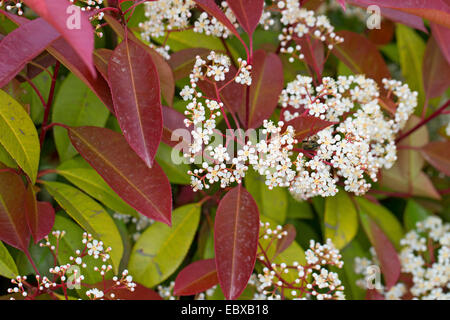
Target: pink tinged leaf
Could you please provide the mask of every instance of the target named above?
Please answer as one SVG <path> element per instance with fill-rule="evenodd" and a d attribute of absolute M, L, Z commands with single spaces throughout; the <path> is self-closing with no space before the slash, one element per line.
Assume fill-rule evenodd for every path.
<path fill-rule="evenodd" d="M 239 23 L 246 32 L 251 37 L 255 30 L 261 18 L 262 13 L 264 5 L 264 0 L 226 0 L 229 6 L 235 15 Z"/>
<path fill-rule="evenodd" d="M 287 235 L 282 237 L 281 239 L 277 241 L 276 247 L 276 251 L 275 255 L 277 255 L 281 253 L 289 247 L 295 239 L 296 237 L 296 229 L 293 225 L 289 224 L 285 225 L 282 231 L 283 232 L 287 231 Z"/>
<path fill-rule="evenodd" d="M 184 149 L 188 147 L 191 140 L 190 132 L 192 128 L 187 128 L 184 123 L 185 116 L 176 110 L 166 106 L 162 106 L 163 122 L 163 126 L 162 141 L 172 147 L 179 146 L 176 148 Z"/>
<path fill-rule="evenodd" d="M 27 63 L 36 57 L 50 45 L 54 41 L 60 37 L 59 33 L 54 30 L 45 20 L 40 18 L 27 22 L 15 30 L 10 33 L 0 41 L 0 87 L 4 86 L 20 72 L 24 68 Z"/>
<path fill-rule="evenodd" d="M 346 10 L 346 5 L 345 0 L 337 0 L 338 2 L 341 6 L 344 11 Z"/>
<path fill-rule="evenodd" d="M 450 177 L 450 141 L 448 140 L 446 141 L 439 141 L 431 142 L 421 148 L 421 152 L 425 159 L 434 167 L 441 172 Z"/>
<path fill-rule="evenodd" d="M 175 81 L 188 77 L 191 72 L 196 60 L 196 57 L 199 56 L 203 58 L 210 54 L 210 50 L 203 48 L 188 48 L 173 53 L 170 58 L 168 62 L 173 71 Z"/>
<path fill-rule="evenodd" d="M 337 57 L 349 67 L 351 71 L 357 74 L 362 74 L 373 79 L 383 88 L 382 83 L 382 78 L 391 78 L 390 73 L 383 58 L 375 45 L 362 35 L 349 31 L 344 30 L 337 32 L 338 36 L 345 38 L 344 42 L 335 46 L 332 52 Z"/>
<path fill-rule="evenodd" d="M 0 240 L 16 248 L 25 252 L 28 252 L 28 246 L 30 239 L 30 232 L 27 223 L 24 197 L 25 199 L 26 190 L 21 177 L 15 173 L 9 172 L 0 172 Z"/>
<path fill-rule="evenodd" d="M 113 53 L 113 51 L 109 49 L 101 48 L 94 50 L 94 62 L 95 66 L 98 71 L 102 75 L 104 79 L 108 79 L 108 63 Z"/>
<path fill-rule="evenodd" d="M 374 221 L 370 219 L 370 226 L 371 240 L 376 252 L 377 258 L 379 259 L 381 271 L 384 277 L 386 288 L 388 290 L 397 283 L 401 272 L 401 267 L 400 260 L 394 246 L 393 245 L 388 238 L 380 228 Z"/>
<path fill-rule="evenodd" d="M 431 37 L 428 42 L 425 53 L 424 57 L 423 66 L 423 80 L 425 92 L 428 99 L 438 97 L 442 95 L 450 86 L 450 65 L 442 54 L 442 53 L 434 37 Z"/>
<path fill-rule="evenodd" d="M 214 259 L 210 259 L 206 260 L 202 260 L 192 263 L 183 269 L 178 275 L 175 281 L 174 292 L 173 290 L 175 296 L 185 296 L 194 295 L 205 291 L 209 289 L 218 283 L 215 261 Z"/>
<path fill-rule="evenodd" d="M 313 70 L 318 70 L 320 74 L 322 74 L 325 60 L 324 50 L 324 46 L 322 42 L 318 39 L 314 39 L 308 36 L 310 35 L 306 35 L 301 38 L 295 38 L 295 42 L 301 46 L 301 52 L 304 56 L 304 59 Z M 309 42 L 308 40 L 309 37 Z"/>
<path fill-rule="evenodd" d="M 220 285 L 224 294 L 227 299 L 235 299 L 239 297 L 245 288 L 252 273 L 255 263 L 257 250 L 259 230 L 259 212 L 255 201 L 245 188 L 239 185 L 228 192 L 221 200 L 217 210 L 214 230 L 215 259 L 218 277 Z"/>
<path fill-rule="evenodd" d="M 32 185 L 30 183 L 27 188 L 25 202 L 26 214 L 27 222 L 35 243 L 37 243 L 50 233 L 55 221 L 55 212 L 53 208 L 50 203 L 46 202 L 41 202 L 36 200 L 36 195 Z"/>
<path fill-rule="evenodd" d="M 450 28 L 442 26 L 438 24 L 434 23 L 430 23 L 432 34 L 437 42 L 441 50 L 443 55 L 447 61 L 450 66 Z"/>
<path fill-rule="evenodd" d="M 93 61 L 92 53 L 94 49 L 94 31 L 87 14 L 78 7 L 74 5 L 68 0 L 60 0 L 56 1 L 52 0 L 24 0 L 25 4 L 26 4 L 56 29 L 62 36 L 81 59 L 87 67 L 93 77 L 95 78 L 97 73 L 96 73 Z"/>
<path fill-rule="evenodd" d="M 385 300 L 385 298 L 380 292 L 375 289 L 367 289 L 366 293 L 365 300 Z"/>
<path fill-rule="evenodd" d="M 148 167 L 135 152 L 131 149 L 122 135 L 109 129 L 94 127 L 69 128 L 69 136 L 74 146 L 81 155 L 104 179 L 113 190 L 126 202 L 142 214 L 150 218 L 171 225 L 172 200 L 171 189 L 168 179 L 159 165 L 155 161 L 152 169 Z"/>
<path fill-rule="evenodd" d="M 300 142 L 305 139 L 330 126 L 336 123 L 331 122 L 312 116 L 306 115 L 308 116 L 302 116 L 289 121 L 289 122 L 285 123 L 283 131 L 288 126 L 292 126 L 295 131 L 295 138 Z"/>
<path fill-rule="evenodd" d="M 108 64 L 108 77 L 113 99 L 117 119 L 125 137 L 131 147 L 150 168 L 152 166 L 162 135 L 163 126 L 162 111 L 161 107 L 159 79 L 157 70 L 151 56 L 139 45 L 132 41 L 124 40 L 114 51 Z"/>
<path fill-rule="evenodd" d="M 250 87 L 250 101 L 248 121 L 248 128 L 256 128 L 262 125 L 263 121 L 271 116 L 278 104 L 279 97 L 283 88 L 284 80 L 282 63 L 278 55 L 271 53 L 267 53 L 262 50 L 258 50 L 253 54 L 252 83 Z M 240 118 L 245 120 L 245 108 L 241 108 Z"/>

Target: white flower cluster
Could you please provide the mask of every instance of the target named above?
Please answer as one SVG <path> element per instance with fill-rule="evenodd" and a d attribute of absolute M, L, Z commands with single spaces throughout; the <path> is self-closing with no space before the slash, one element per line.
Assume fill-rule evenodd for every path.
<path fill-rule="evenodd" d="M 154 220 L 140 214 L 139 213 L 139 217 L 134 216 L 126 214 L 115 212 L 113 215 L 114 218 L 121 221 L 125 224 L 129 224 L 133 226 L 134 228 L 132 235 L 133 240 L 136 241 L 138 240 L 144 230 L 155 222 Z"/>
<path fill-rule="evenodd" d="M 403 248 L 400 253 L 401 269 L 403 273 L 410 274 L 412 278 L 412 286 L 406 284 L 401 281 L 388 290 L 381 284 L 378 290 L 387 300 L 396 300 L 405 298 L 409 294 L 413 299 L 428 300 L 450 300 L 450 224 L 442 222 L 440 218 L 435 216 L 431 216 L 425 220 L 417 223 L 416 230 L 409 231 L 401 241 Z M 374 250 L 372 248 L 372 259 L 360 258 L 355 258 L 355 273 L 367 276 L 369 265 L 379 264 Z M 364 288 L 365 281 L 358 281 L 357 284 Z"/>
<path fill-rule="evenodd" d="M 125 269 L 122 273 L 121 278 L 114 276 L 112 279 L 114 283 L 111 287 L 101 290 L 97 288 L 92 288 L 86 291 L 87 297 L 92 300 L 97 300 L 106 298 L 111 300 L 116 299 L 116 295 L 113 289 L 124 289 L 133 292 L 135 291 L 136 283 L 134 283 L 131 275 L 129 275 L 128 270 Z M 103 265 L 100 269 L 96 267 L 95 271 L 99 271 L 102 276 L 103 277 L 108 271 L 112 270 L 112 266 L 107 266 Z"/>
<path fill-rule="evenodd" d="M 337 11 L 341 12 L 344 16 L 349 18 L 354 17 L 358 19 L 363 22 L 366 22 L 367 18 L 369 14 L 365 9 L 355 6 L 347 4 L 345 10 L 342 8 L 338 1 L 334 0 L 327 0 L 316 10 L 322 14 L 329 13 L 333 11 Z"/>
<path fill-rule="evenodd" d="M 330 51 L 334 45 L 343 42 L 343 38 L 336 35 L 334 28 L 330 23 L 329 19 L 324 15 L 320 15 L 316 16 L 314 11 L 307 10 L 301 7 L 299 0 L 277 0 L 277 6 L 281 11 L 281 17 L 280 21 L 284 27 L 279 37 L 281 47 L 280 52 L 291 54 L 289 61 L 294 62 L 295 58 L 303 60 L 304 56 L 301 52 L 301 45 L 297 44 L 293 46 L 291 44 L 309 34 L 313 38 L 327 43 Z"/>
<path fill-rule="evenodd" d="M 372 79 L 368 79 L 363 76 L 339 76 L 337 80 L 330 78 L 324 78 L 322 84 L 314 88 L 311 77 L 298 75 L 296 80 L 288 84 L 286 89 L 281 94 L 280 103 L 284 109 L 283 115 L 285 120 L 289 121 L 299 117 L 312 116 L 335 124 L 320 131 L 302 143 L 307 144 L 312 142 L 318 145 L 316 150 L 305 150 L 304 155 L 310 159 L 298 161 L 297 169 L 298 173 L 290 190 L 295 197 L 304 199 L 318 195 L 325 196 L 333 195 L 337 192 L 336 183 L 338 178 L 331 172 L 333 168 L 336 174 L 344 179 L 345 190 L 359 195 L 365 193 L 372 185 L 366 181 L 366 176 L 376 182 L 379 169 L 392 167 L 397 158 L 396 153 L 395 136 L 404 126 L 417 105 L 417 93 L 410 90 L 408 86 L 394 80 L 384 80 L 385 89 L 392 93 L 396 97 L 397 108 L 393 117 L 384 111 L 379 101 L 379 91 L 376 83 Z"/>
<path fill-rule="evenodd" d="M 326 244 L 322 245 L 311 240 L 309 249 L 305 252 L 306 264 L 302 265 L 295 260 L 290 266 L 285 263 L 273 263 L 268 256 L 270 246 L 280 240 L 288 234 L 280 225 L 274 229 L 270 228 L 270 223 L 261 223 L 261 229 L 260 233 L 263 239 L 270 241 L 268 246 L 264 249 L 264 243 L 260 245 L 260 251 L 258 252 L 259 260 L 263 265 L 262 273 L 257 274 L 258 280 L 257 293 L 258 299 L 280 299 L 288 293 L 295 299 L 315 299 L 319 300 L 340 299 L 345 299 L 343 292 L 344 288 L 336 272 L 330 272 L 326 267 L 333 266 L 342 268 L 343 264 L 342 258 L 339 252 L 334 246 L 330 239 L 327 240 Z M 294 281 L 285 280 L 284 276 L 293 272 L 297 275 Z"/>

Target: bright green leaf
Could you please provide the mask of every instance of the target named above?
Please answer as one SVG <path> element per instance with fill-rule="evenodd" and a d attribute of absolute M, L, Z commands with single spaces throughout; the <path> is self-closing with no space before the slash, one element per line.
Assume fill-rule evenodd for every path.
<path fill-rule="evenodd" d="M 407 231 L 411 230 L 416 229 L 416 223 L 424 220 L 430 215 L 428 211 L 416 202 L 415 201 L 410 199 L 407 203 L 404 213 L 404 224 L 405 228 Z"/>
<path fill-rule="evenodd" d="M 174 150 L 169 146 L 164 143 L 161 143 L 158 148 L 158 150 L 155 158 L 158 163 L 166 174 L 170 182 L 176 184 L 181 184 L 186 185 L 190 184 L 190 176 L 186 173 L 190 170 L 190 166 L 184 163 L 176 164 L 172 160 L 172 151 L 177 152 L 173 155 L 175 156 L 177 161 L 182 161 L 186 159 L 182 155 Z"/>
<path fill-rule="evenodd" d="M 0 242 L 0 275 L 4 277 L 9 278 L 11 279 L 17 277 L 18 273 L 17 267 L 14 261 L 6 247 L 5 247 L 1 241 Z"/>

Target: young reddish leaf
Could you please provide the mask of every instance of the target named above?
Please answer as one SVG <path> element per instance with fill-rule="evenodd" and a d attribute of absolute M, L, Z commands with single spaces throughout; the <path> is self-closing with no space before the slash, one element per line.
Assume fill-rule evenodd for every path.
<path fill-rule="evenodd" d="M 371 240 L 376 252 L 377 257 L 380 262 L 380 266 L 382 273 L 384 276 L 385 283 L 387 290 L 397 283 L 399 277 L 401 272 L 401 267 L 400 260 L 394 246 L 393 245 L 388 238 L 376 223 L 369 217 L 370 226 Z"/>
<path fill-rule="evenodd" d="M 271 53 L 267 53 L 262 50 L 257 50 L 253 56 L 252 81 L 250 88 L 250 100 L 248 122 L 248 128 L 257 128 L 263 123 L 264 119 L 268 119 L 272 114 L 278 104 L 279 97 L 283 88 L 284 80 L 282 63 L 278 55 Z M 241 108 L 240 119 L 246 119 L 245 114 L 245 108 Z"/>
<path fill-rule="evenodd" d="M 108 290 L 108 294 L 103 297 L 107 300 L 111 299 L 112 300 L 163 300 L 161 296 L 157 292 L 142 285 L 137 282 L 135 288 L 134 286 L 134 291 L 131 291 L 127 288 L 123 288 L 121 285 L 120 288 L 115 288 Z M 114 286 L 116 282 L 112 280 L 105 280 L 105 282 L 97 283 L 88 287 L 97 288 L 101 288 L 105 285 L 106 288 L 110 288 Z M 114 298 L 111 297 L 111 294 L 114 294 Z"/>
<path fill-rule="evenodd" d="M 288 225 L 285 225 L 282 231 L 282 232 L 286 231 L 287 235 L 278 240 L 276 246 L 276 251 L 275 256 L 276 256 L 281 253 L 289 247 L 295 239 L 296 237 L 296 227 L 290 224 L 286 224 Z"/>
<path fill-rule="evenodd" d="M 188 77 L 191 72 L 196 60 L 196 56 L 199 56 L 203 58 L 210 54 L 210 50 L 203 48 L 188 48 L 176 52 L 172 54 L 168 62 L 173 71 L 175 81 Z"/>
<path fill-rule="evenodd" d="M 94 127 L 69 128 L 69 136 L 74 146 L 81 155 L 103 178 L 114 191 L 126 202 L 142 214 L 148 217 L 170 225 L 172 205 L 171 187 L 165 174 L 159 165 L 155 161 L 152 168 L 149 168 L 133 150 L 129 146 L 122 135 L 109 129 Z"/>
<path fill-rule="evenodd" d="M 36 200 L 36 195 L 32 185 L 30 183 L 27 188 L 25 200 L 25 208 L 27 223 L 36 244 L 41 240 L 47 235 L 49 234 L 53 227 L 55 220 L 55 212 L 53 208 L 50 203 L 46 202 L 41 202 Z"/>
<path fill-rule="evenodd" d="M 264 4 L 264 0 L 226 0 L 229 6 L 235 15 L 239 23 L 251 38 L 261 18 L 263 10 Z"/>
<path fill-rule="evenodd" d="M 188 147 L 189 142 L 191 141 L 190 136 L 190 128 L 186 128 L 184 122 L 185 116 L 176 110 L 166 106 L 162 106 L 163 122 L 163 126 L 162 141 L 172 147 L 174 147 L 180 143 L 182 144 L 178 147 L 184 148 Z M 181 131 L 179 133 L 175 131 L 182 128 L 187 136 L 178 135 Z"/>
<path fill-rule="evenodd" d="M 428 99 L 438 97 L 442 95 L 450 86 L 450 64 L 445 58 L 442 54 L 440 49 L 434 38 L 435 37 L 431 37 L 428 42 L 425 52 L 423 63 L 423 81 L 425 93 Z"/>
<path fill-rule="evenodd" d="M 30 233 L 27 223 L 25 211 L 25 204 L 24 200 L 26 191 L 22 178 L 18 175 L 12 172 L 0 172 L 0 240 L 5 242 L 14 247 L 27 253 L 30 239 Z M 2 165 L 0 168 L 4 168 Z"/>
<path fill-rule="evenodd" d="M 346 9 L 346 5 L 345 0 L 337 0 L 345 12 Z"/>
<path fill-rule="evenodd" d="M 158 72 L 160 82 L 161 90 L 162 95 L 169 106 L 172 106 L 175 90 L 175 82 L 172 70 L 168 63 L 157 51 L 145 44 L 130 31 L 128 30 L 127 35 L 128 39 L 138 44 L 146 51 L 150 54 L 153 60 Z M 104 17 L 108 24 L 120 38 L 125 38 L 125 30 L 122 24 L 114 18 L 107 14 Z"/>
<path fill-rule="evenodd" d="M 57 1 L 51 0 L 24 0 L 25 4 L 26 4 L 50 24 L 57 30 L 86 65 L 94 79 L 96 76 L 96 72 L 94 67 L 92 53 L 94 49 L 94 31 L 87 14 L 67 0 L 61 0 Z"/>
<path fill-rule="evenodd" d="M 449 64 L 450 64 L 450 28 L 442 26 L 438 24 L 434 23 L 430 23 L 431 28 L 433 36 L 438 44 L 441 50 L 443 55 Z"/>
<path fill-rule="evenodd" d="M 421 148 L 421 152 L 425 159 L 433 166 L 438 170 L 448 176 L 450 176 L 450 140 L 444 141 L 437 141 L 431 142 Z"/>
<path fill-rule="evenodd" d="M 344 42 L 335 46 L 332 52 L 356 74 L 363 74 L 370 78 L 374 79 L 379 85 L 382 85 L 382 78 L 391 78 L 390 73 L 384 60 L 376 46 L 362 35 L 349 31 L 344 30 L 336 33 L 345 39 Z"/>
<path fill-rule="evenodd" d="M 292 126 L 295 131 L 295 138 L 300 142 L 308 137 L 313 135 L 318 132 L 334 124 L 333 122 L 326 121 L 316 117 L 307 115 L 308 116 L 302 116 L 289 121 L 289 122 L 285 123 L 284 128 L 288 126 Z"/>
<path fill-rule="evenodd" d="M 252 273 L 255 264 L 259 232 L 259 211 L 256 203 L 248 191 L 241 184 L 228 192 L 221 200 L 217 210 L 214 229 L 215 260 L 219 282 L 226 299 L 234 299 L 238 298 L 245 288 Z"/>
<path fill-rule="evenodd" d="M 210 15 L 215 18 L 219 21 L 227 28 L 242 42 L 244 42 L 243 41 L 238 32 L 234 26 L 226 16 L 222 10 L 218 7 L 214 0 L 194 0 L 199 7 L 201 8 Z"/>
<path fill-rule="evenodd" d="M 192 263 L 183 269 L 178 275 L 176 279 L 173 293 L 177 296 L 185 296 L 194 295 L 207 290 L 212 287 L 218 283 L 215 261 L 214 259 L 209 259 L 207 260 L 202 260 Z"/>
<path fill-rule="evenodd" d="M 324 53 L 324 47 L 322 41 L 309 37 L 309 35 L 306 35 L 301 38 L 295 38 L 295 42 L 301 46 L 301 51 L 304 56 L 304 59 L 313 70 L 318 70 L 321 76 L 323 70 L 325 58 Z"/>
<path fill-rule="evenodd" d="M 109 49 L 101 48 L 94 50 L 94 63 L 96 68 L 100 73 L 103 77 L 103 78 L 107 80 L 108 78 L 108 63 L 113 53 L 113 51 Z"/>
<path fill-rule="evenodd" d="M 7 35 L 6 37 L 1 40 L 0 53 L 0 88 L 4 86 L 20 72 L 24 68 L 27 63 L 39 55 L 48 46 L 60 36 L 45 20 L 39 18 L 32 21 L 27 22 Z"/>
<path fill-rule="evenodd" d="M 365 300 L 385 300 L 384 294 L 383 296 L 378 290 L 374 289 L 367 289 L 366 293 Z"/>
<path fill-rule="evenodd" d="M 108 64 L 108 78 L 113 98 L 117 119 L 125 137 L 131 147 L 150 168 L 152 166 L 161 138 L 163 125 L 159 81 L 157 70 L 151 56 L 139 45 L 132 41 L 125 39 L 122 43 L 117 46 Z"/>
<path fill-rule="evenodd" d="M 395 25 L 392 21 L 387 19 L 383 19 L 380 24 L 380 29 L 372 29 L 368 31 L 368 39 L 373 43 L 379 46 L 389 44 L 392 40 L 394 36 L 395 32 Z"/>
<path fill-rule="evenodd" d="M 429 20 L 450 28 L 450 6 L 447 0 L 420 1 L 416 0 L 377 0 L 375 4 L 381 7 L 400 10 L 400 11 L 418 16 Z M 370 5 L 374 4 L 374 0 L 353 0 L 351 1 L 357 4 Z"/>

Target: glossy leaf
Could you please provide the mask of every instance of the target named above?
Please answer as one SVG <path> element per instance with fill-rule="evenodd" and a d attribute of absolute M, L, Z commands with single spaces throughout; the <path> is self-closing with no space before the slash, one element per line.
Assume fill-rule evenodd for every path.
<path fill-rule="evenodd" d="M 301 38 L 295 38 L 296 43 L 301 46 L 301 52 L 304 56 L 304 59 L 309 66 L 315 71 L 317 69 L 320 75 L 322 74 L 325 60 L 324 51 L 324 45 L 320 39 L 316 39 L 309 36 L 310 35 L 306 35 Z"/>
<path fill-rule="evenodd" d="M 82 81 L 73 74 L 70 74 L 62 83 L 56 96 L 54 104 L 52 108 L 52 121 L 70 126 L 94 126 L 101 127 L 105 126 L 110 113 L 104 105 Z M 61 127 L 55 127 L 53 131 L 56 148 L 61 161 L 67 160 L 75 156 L 77 152 L 70 142 L 68 137 L 67 130 Z"/>
<path fill-rule="evenodd" d="M 380 86 L 382 83 L 382 79 L 391 77 L 385 62 L 375 45 L 362 35 L 349 31 L 344 30 L 337 32 L 337 35 L 344 38 L 344 42 L 335 46 L 332 52 L 335 55 L 350 68 L 350 70 L 356 74 L 362 74 L 375 80 Z"/>
<path fill-rule="evenodd" d="M 425 220 L 430 215 L 427 210 L 420 205 L 415 201 L 411 199 L 407 201 L 407 204 L 404 213 L 404 217 L 403 215 L 405 229 L 408 231 L 415 229 L 416 229 L 416 223 Z"/>
<path fill-rule="evenodd" d="M 163 122 L 163 126 L 162 141 L 168 145 L 174 147 L 179 144 L 179 150 L 186 150 L 191 140 L 190 131 L 187 131 L 184 122 L 185 116 L 181 113 L 167 106 L 162 106 Z"/>
<path fill-rule="evenodd" d="M 426 145 L 422 147 L 421 152 L 425 159 L 433 166 L 438 170 L 448 176 L 450 176 L 450 140 L 444 141 L 437 141 L 431 142 Z"/>
<path fill-rule="evenodd" d="M 382 230 L 374 221 L 370 219 L 370 231 L 372 235 L 373 243 L 380 265 L 381 270 L 384 277 L 386 289 L 389 290 L 392 286 L 396 284 L 399 278 L 401 271 L 401 263 L 395 248 L 389 239 Z"/>
<path fill-rule="evenodd" d="M 26 192 L 26 189 L 20 176 L 11 172 L 0 172 L 0 240 L 22 251 L 27 252 L 30 239 L 30 232 L 27 223 L 25 211 L 25 204 L 24 200 Z"/>
<path fill-rule="evenodd" d="M 197 204 L 190 204 L 176 209 L 173 213 L 173 223 L 172 227 L 157 222 L 149 227 L 140 237 L 133 248 L 129 263 L 129 271 L 137 281 L 147 287 L 152 287 L 160 283 L 166 279 L 179 267 L 186 255 L 194 238 L 199 223 L 201 206 Z"/>
<path fill-rule="evenodd" d="M 180 271 L 175 281 L 174 291 L 174 295 L 179 296 L 183 296 L 194 295 L 205 291 L 209 289 L 218 283 L 215 261 L 214 259 L 209 259 L 207 260 L 202 260 L 192 263 Z"/>
<path fill-rule="evenodd" d="M 108 63 L 113 53 L 113 50 L 103 48 L 99 48 L 94 51 L 94 63 L 96 68 L 105 79 L 108 79 Z"/>
<path fill-rule="evenodd" d="M 190 48 L 184 49 L 179 51 L 172 54 L 170 59 L 168 62 L 172 69 L 174 74 L 175 81 L 188 77 L 191 72 L 196 60 L 196 56 L 205 57 L 210 54 L 210 50 L 203 48 Z"/>
<path fill-rule="evenodd" d="M 92 54 L 94 47 L 94 31 L 87 14 L 79 9 L 75 10 L 73 5 L 70 1 L 66 0 L 55 1 L 51 0 L 25 0 L 23 2 L 37 13 L 57 30 L 83 61 L 89 69 L 91 73 L 95 76 L 96 72 L 94 67 Z"/>
<path fill-rule="evenodd" d="M 103 178 L 114 191 L 125 201 L 143 215 L 170 225 L 172 205 L 171 188 L 166 176 L 158 164 L 155 162 L 153 168 L 148 168 L 144 162 L 133 152 L 122 135 L 111 130 L 107 129 L 92 127 L 80 127 L 69 129 L 69 137 L 77 150 Z"/>
<path fill-rule="evenodd" d="M 305 116 L 298 117 L 285 123 L 284 128 L 288 126 L 292 126 L 295 131 L 295 137 L 298 141 L 302 141 L 309 137 L 326 128 L 334 124 L 333 122 L 326 121 L 321 119 L 317 117 L 307 115 Z"/>
<path fill-rule="evenodd" d="M 17 269 L 17 267 L 14 260 L 7 249 L 0 240 L 0 276 L 1 276 L 12 279 L 16 277 L 19 273 Z"/>
<path fill-rule="evenodd" d="M 434 38 L 438 44 L 441 50 L 443 55 L 446 59 L 447 63 L 450 64 L 450 28 L 434 23 L 430 23 L 431 28 L 432 32 Z"/>
<path fill-rule="evenodd" d="M 64 162 L 57 168 L 57 173 L 61 175 L 87 194 L 101 202 L 106 206 L 119 213 L 132 215 L 134 216 L 138 216 L 137 212 L 117 195 L 94 169 L 81 157 L 76 157 Z"/>
<path fill-rule="evenodd" d="M 38 18 L 24 24 L 15 30 L 8 34 L 5 38 L 1 40 L 0 53 L 0 88 L 3 87 L 23 69 L 27 63 L 36 57 L 50 45 L 54 41 L 61 36 L 54 30 L 44 19 Z"/>
<path fill-rule="evenodd" d="M 188 185 L 190 184 L 190 176 L 186 173 L 190 170 L 190 166 L 183 162 L 186 160 L 181 153 L 167 145 L 162 142 L 159 147 L 156 155 L 156 159 L 158 163 L 166 174 L 170 182 L 175 184 Z"/>
<path fill-rule="evenodd" d="M 123 245 L 121 237 L 117 228 L 113 220 L 104 208 L 87 195 L 75 188 L 69 185 L 63 183 L 46 181 L 44 184 L 46 189 L 54 198 L 58 203 L 82 228 L 93 235 L 97 240 L 102 240 L 106 247 L 110 247 L 113 249 L 110 254 L 114 269 L 117 272 L 123 252 Z"/>
<path fill-rule="evenodd" d="M 55 212 L 51 204 L 47 202 L 37 201 L 35 191 L 32 185 L 30 183 L 27 188 L 25 199 L 26 216 L 28 225 L 34 240 L 35 244 L 36 244 L 46 236 L 49 234 L 53 227 L 55 218 Z"/>
<path fill-rule="evenodd" d="M 356 235 L 358 228 L 358 223 L 357 212 L 351 199 L 347 193 L 341 190 L 333 197 L 327 197 L 325 200 L 325 214 L 324 218 L 325 236 L 324 234 L 325 239 L 331 239 L 337 248 L 340 249 L 344 248 Z"/>
<path fill-rule="evenodd" d="M 441 96 L 450 86 L 450 64 L 442 54 L 441 51 L 434 38 L 430 38 L 427 45 L 425 52 L 423 64 L 423 78 L 425 94 L 428 99 Z"/>
<path fill-rule="evenodd" d="M 234 299 L 238 298 L 245 288 L 254 268 L 256 256 L 259 232 L 259 214 L 257 205 L 251 195 L 240 185 L 228 192 L 222 199 L 217 210 L 214 229 L 215 256 L 217 272 L 220 285 L 224 294 L 227 299 Z"/>
<path fill-rule="evenodd" d="M 262 50 L 258 50 L 253 54 L 252 83 L 250 87 L 250 100 L 248 120 L 248 128 L 258 128 L 263 122 L 263 120 L 268 119 L 272 114 L 278 104 L 279 97 L 283 88 L 283 67 L 280 59 L 275 53 L 267 53 Z M 245 108 L 241 108 L 241 112 L 240 116 L 243 121 L 245 118 Z"/>
<path fill-rule="evenodd" d="M 125 40 L 115 49 L 108 65 L 108 77 L 114 103 L 117 119 L 126 139 L 131 147 L 150 168 L 153 164 L 153 161 L 162 136 L 162 116 L 159 81 L 157 70 L 151 56 L 139 45 L 132 41 Z"/>
<path fill-rule="evenodd" d="M 39 162 L 40 152 L 40 147 L 36 129 L 32 121 L 29 116 L 20 104 L 0 89 L 0 143 L 9 154 L 30 178 L 33 183 L 36 179 Z"/>
<path fill-rule="evenodd" d="M 264 0 L 227 0 L 228 5 L 233 12 L 242 28 L 246 31 L 251 38 L 255 30 L 260 21 L 263 10 L 264 4 Z"/>

